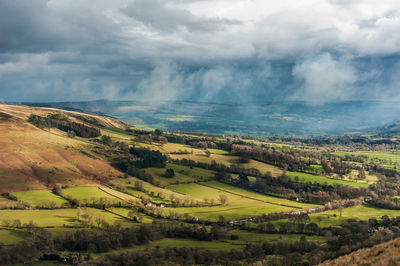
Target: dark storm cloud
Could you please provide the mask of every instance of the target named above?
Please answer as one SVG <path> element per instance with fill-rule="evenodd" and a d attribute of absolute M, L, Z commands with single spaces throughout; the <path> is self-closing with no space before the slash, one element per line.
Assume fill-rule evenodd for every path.
<path fill-rule="evenodd" d="M 114 1 L 64 0 L 2 0 L 0 6 L 0 99 L 12 101 L 42 101 L 87 100 L 103 98 L 116 99 L 138 99 L 159 100 L 189 99 L 209 101 L 233 101 L 308 100 L 312 105 L 332 101 L 382 99 L 398 100 L 400 66 L 398 55 L 400 51 L 400 18 L 398 1 L 384 0 L 378 3 L 372 0 L 354 1 L 326 0 L 278 1 L 251 0 L 195 0 L 191 1 L 175 0 L 118 0 Z"/>

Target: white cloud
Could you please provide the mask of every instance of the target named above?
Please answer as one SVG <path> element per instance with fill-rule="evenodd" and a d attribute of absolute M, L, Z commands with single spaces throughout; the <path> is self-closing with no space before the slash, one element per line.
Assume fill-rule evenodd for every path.
<path fill-rule="evenodd" d="M 295 66 L 293 70 L 293 74 L 302 84 L 301 88 L 293 95 L 293 99 L 303 100 L 316 105 L 334 101 L 348 100 L 352 98 L 355 92 L 353 85 L 357 80 L 355 71 L 349 63 L 344 59 L 334 60 L 330 54 L 324 54 L 315 58 L 309 59 Z"/>

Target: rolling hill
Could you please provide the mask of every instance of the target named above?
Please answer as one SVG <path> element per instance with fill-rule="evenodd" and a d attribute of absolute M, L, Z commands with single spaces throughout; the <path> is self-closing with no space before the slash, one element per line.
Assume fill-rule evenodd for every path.
<path fill-rule="evenodd" d="M 119 171 L 110 166 L 108 162 L 98 155 L 90 152 L 92 144 L 83 138 L 67 138 L 67 133 L 57 129 L 41 129 L 27 122 L 29 116 L 33 114 L 43 116 L 54 114 L 62 114 L 74 121 L 88 124 L 80 119 L 93 119 L 105 127 L 111 127 L 125 129 L 127 125 L 111 118 L 82 114 L 78 113 L 47 108 L 38 108 L 4 104 L 0 104 L 0 178 L 2 182 L 0 193 L 30 189 L 41 189 L 53 186 L 57 183 L 62 184 L 78 184 L 109 180 L 122 175 Z"/>

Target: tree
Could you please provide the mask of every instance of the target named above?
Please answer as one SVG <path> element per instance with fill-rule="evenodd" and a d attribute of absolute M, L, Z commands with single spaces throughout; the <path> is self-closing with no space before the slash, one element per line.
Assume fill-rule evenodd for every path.
<path fill-rule="evenodd" d="M 157 128 L 158 129 L 155 129 L 154 133 L 157 135 L 162 135 L 163 133 L 163 131 L 162 130 Z"/>
<path fill-rule="evenodd" d="M 135 188 L 135 189 L 139 191 L 143 191 L 144 189 L 143 184 L 144 183 L 140 181 L 136 181 L 134 182 Z"/>
<path fill-rule="evenodd" d="M 248 184 L 249 182 L 248 176 L 244 174 L 240 174 L 239 177 L 239 182 L 243 184 Z"/>
<path fill-rule="evenodd" d="M 222 205 L 225 205 L 228 201 L 228 199 L 226 195 L 222 194 L 219 195 L 219 200 Z"/>
<path fill-rule="evenodd" d="M 165 174 L 165 177 L 171 178 L 175 176 L 174 169 L 170 168 L 168 169 L 166 169 L 164 176 Z"/>

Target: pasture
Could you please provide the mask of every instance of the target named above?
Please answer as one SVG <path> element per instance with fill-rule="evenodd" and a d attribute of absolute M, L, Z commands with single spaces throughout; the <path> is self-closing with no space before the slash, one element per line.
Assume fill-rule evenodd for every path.
<path fill-rule="evenodd" d="M 283 172 L 281 169 L 275 166 L 254 160 L 251 159 L 248 163 L 239 163 L 239 157 L 237 156 L 218 154 L 211 154 L 209 157 L 204 154 L 170 154 L 170 157 L 174 159 L 189 159 L 198 162 L 206 163 L 211 164 L 213 160 L 221 164 L 228 166 L 232 164 L 236 164 L 243 168 L 254 168 L 259 170 L 263 174 L 270 173 L 271 175 L 276 177 L 281 175 Z"/>
<path fill-rule="evenodd" d="M 332 226 L 336 227 L 341 225 L 349 219 L 362 220 L 367 220 L 371 218 L 379 219 L 383 216 L 386 215 L 390 217 L 395 217 L 400 216 L 400 210 L 391 210 L 378 208 L 368 204 L 364 204 L 362 205 L 348 208 L 344 208 L 341 216 L 339 210 L 332 210 L 319 213 L 316 213 L 309 215 L 312 223 L 313 222 L 319 225 L 319 227 L 327 227 Z M 271 222 L 277 227 L 282 223 L 287 221 L 287 218 L 282 220 L 275 221 Z"/>
<path fill-rule="evenodd" d="M 66 206 L 68 205 L 68 201 L 61 197 L 57 195 L 56 195 L 49 190 L 31 190 L 27 191 L 23 191 L 11 193 L 20 201 L 30 203 L 35 207 L 48 207 L 51 201 L 53 204 L 53 206 L 61 207 Z"/>
<path fill-rule="evenodd" d="M 78 200 L 95 199 L 105 198 L 111 200 L 115 200 L 115 201 L 119 200 L 118 198 L 114 196 L 107 193 L 98 187 L 96 186 L 78 186 L 80 187 L 75 187 L 63 189 L 61 193 L 65 196 L 67 197 L 71 197 Z"/>
<path fill-rule="evenodd" d="M 17 243 L 21 241 L 25 238 L 29 236 L 29 234 L 20 230 L 12 230 L 0 229 L 0 244 L 9 245 Z"/>
<path fill-rule="evenodd" d="M 314 175 L 306 173 L 298 172 L 291 172 L 289 171 L 285 174 L 288 176 L 294 181 L 297 175 L 299 181 L 305 180 L 303 181 L 307 182 L 318 183 L 322 184 L 326 183 L 330 185 L 339 184 L 350 186 L 357 188 L 362 187 L 368 187 L 369 185 L 368 183 L 364 182 L 359 182 L 343 180 L 339 179 L 329 178 L 324 176 Z"/>
<path fill-rule="evenodd" d="M 22 224 L 26 224 L 32 221 L 36 225 L 42 227 L 64 227 L 62 226 L 82 227 L 82 225 L 77 218 L 79 209 L 58 209 L 46 210 L 42 209 L 28 210 L 0 210 L 0 224 L 4 226 L 4 223 L 6 219 L 12 220 L 19 219 Z M 100 217 L 109 223 L 112 224 L 118 221 L 124 221 L 126 220 L 114 214 L 112 214 L 104 210 L 91 208 L 82 208 L 81 212 L 90 214 L 94 217 Z"/>
<path fill-rule="evenodd" d="M 158 181 L 162 187 L 177 183 L 184 183 L 198 181 L 211 179 L 215 177 L 215 171 L 208 170 L 194 167 L 192 168 L 185 166 L 169 163 L 167 163 L 165 168 L 145 168 L 146 172 L 150 174 L 154 177 L 156 182 Z M 166 177 L 165 174 L 166 169 L 173 169 L 176 176 L 170 177 Z"/>
<path fill-rule="evenodd" d="M 259 233 L 242 230 L 231 230 L 230 233 L 239 237 L 239 240 L 230 240 L 227 242 L 240 243 L 244 244 L 248 243 L 252 243 L 256 244 L 264 241 L 269 242 L 275 243 L 279 241 L 288 242 L 292 242 L 299 241 L 302 236 L 306 236 L 306 240 L 311 242 L 322 243 L 326 241 L 328 237 L 320 236 L 309 236 L 298 234 L 269 234 Z"/>

